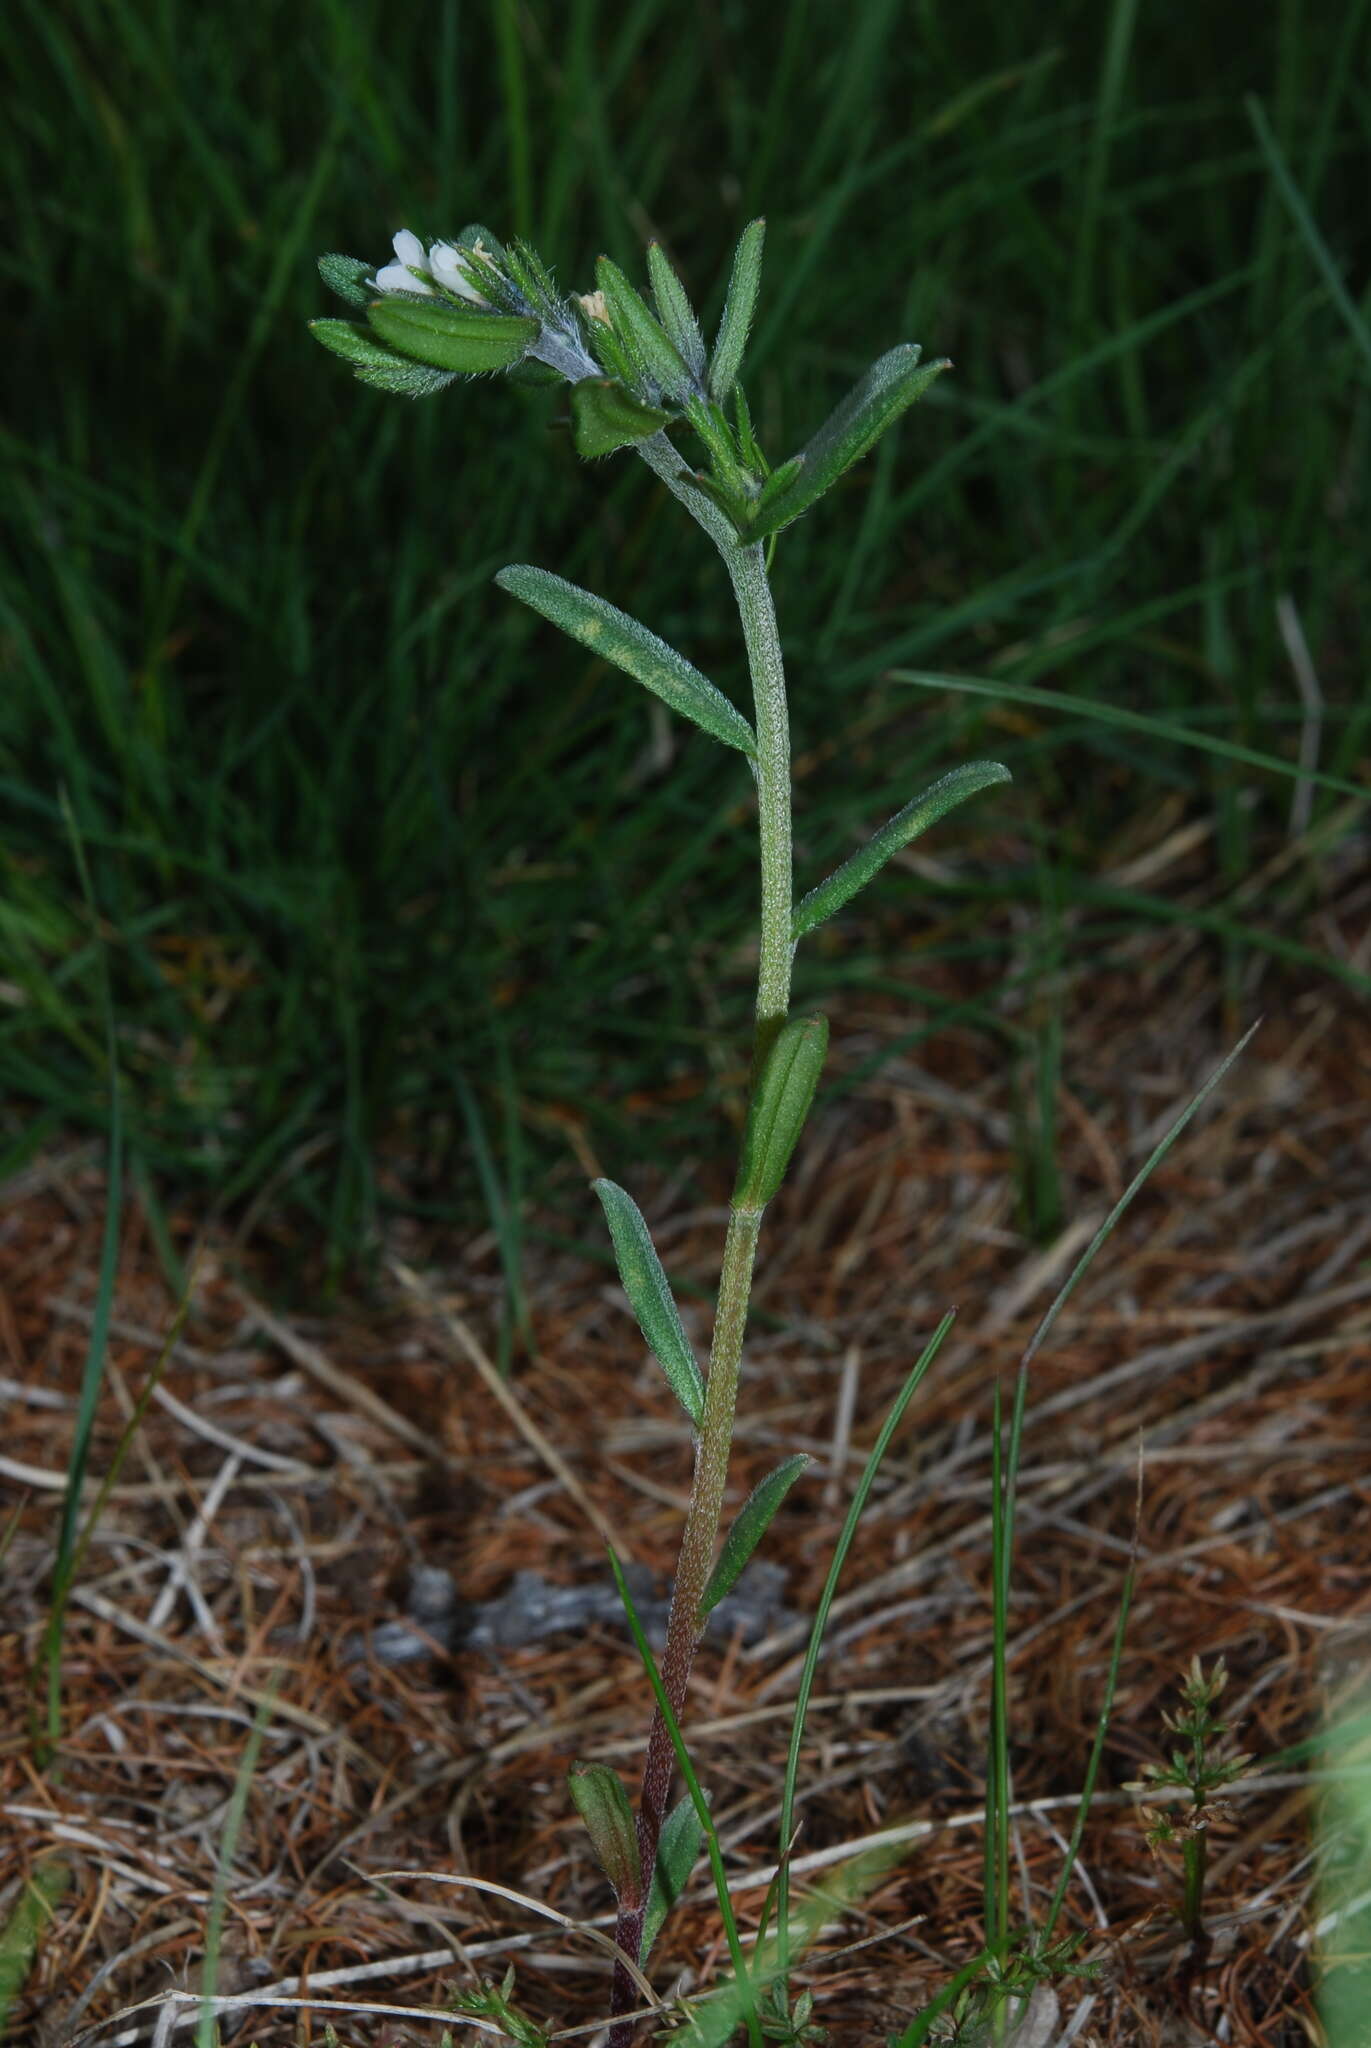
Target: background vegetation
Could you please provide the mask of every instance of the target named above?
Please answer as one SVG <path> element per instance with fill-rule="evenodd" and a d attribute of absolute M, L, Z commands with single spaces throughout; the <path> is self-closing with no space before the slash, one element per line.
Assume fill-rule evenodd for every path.
<path fill-rule="evenodd" d="M 654 624 L 733 692 L 744 672 L 718 567 L 641 465 L 621 456 L 589 472 L 573 456 L 558 397 L 487 384 L 414 406 L 362 390 L 310 342 L 303 322 L 331 307 L 313 266 L 324 248 L 381 258 L 396 226 L 447 234 L 473 218 L 530 235 L 567 285 L 584 289 L 601 248 L 640 276 L 642 244 L 657 235 L 714 317 L 735 232 L 756 211 L 768 216 L 768 276 L 746 382 L 765 447 L 783 458 L 881 349 L 911 337 L 957 364 L 873 460 L 780 544 L 774 575 L 793 679 L 802 887 L 928 778 L 975 750 L 1015 768 L 1011 807 L 975 806 L 939 837 L 936 924 L 915 866 L 801 964 L 800 999 L 821 1001 L 845 985 L 898 987 L 917 1037 L 946 1014 L 939 960 L 962 958 L 960 1013 L 1005 1036 L 1030 1096 L 1050 1104 L 1059 949 L 1101 965 L 1153 922 L 1200 918 L 1233 998 L 1262 973 L 1326 973 L 1309 910 L 1355 805 L 1239 760 L 1235 746 L 1291 763 L 1313 731 L 1287 643 L 1297 619 L 1323 696 L 1319 766 L 1352 781 L 1367 751 L 1365 576 L 1368 511 L 1368 5 L 1320 6 L 899 4 L 704 4 L 433 4 L 20 0 L 9 21 L 7 305 L 0 709 L 0 1179 L 61 1128 L 106 1126 L 111 1082 L 100 1013 L 100 957 L 110 964 L 131 1164 L 148 1197 L 181 1192 L 345 1262 L 388 1207 L 465 1217 L 568 1185 L 568 1228 L 594 1226 L 568 1140 L 615 1163 L 720 1151 L 720 1030 L 743 1047 L 752 870 L 744 775 L 491 587 L 508 560 L 550 565 Z M 1186 824 L 1213 876 L 1202 906 L 1118 875 L 1122 859 Z M 988 677 L 999 699 L 917 690 L 891 667 Z M 1068 693 L 1068 710 L 1022 700 L 1025 686 Z M 1288 854 L 1256 892 L 1249 877 L 1273 846 Z M 1025 1178 L 1050 1226 L 1050 1175 Z"/>

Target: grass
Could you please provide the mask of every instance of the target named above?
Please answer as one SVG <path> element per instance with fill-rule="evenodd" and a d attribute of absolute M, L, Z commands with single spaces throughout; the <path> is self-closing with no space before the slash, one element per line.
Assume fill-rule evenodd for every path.
<path fill-rule="evenodd" d="M 1231 995 L 1275 971 L 1318 977 L 1327 963 L 1300 923 L 1368 749 L 1360 559 L 1368 509 L 1363 96 L 1368 10 L 1267 9 L 1238 42 L 1219 9 L 1021 9 L 864 6 L 856 33 L 797 3 L 760 39 L 726 8 L 685 29 L 662 2 L 396 11 L 331 0 L 284 38 L 276 9 L 22 0 L 8 41 L 15 113 L 0 144 L 14 205 L 1 617 L 8 686 L 0 699 L 0 1095 L 11 1170 L 60 1126 L 107 1130 L 113 1076 L 102 1023 L 101 961 L 111 976 L 130 1171 L 154 1213 L 183 1189 L 250 1229 L 266 1220 L 288 1265 L 338 1277 L 389 1211 L 492 1221 L 507 1265 L 506 1355 L 526 1325 L 519 1270 L 522 1201 L 548 1199 L 586 1236 L 585 1153 L 713 1157 L 740 1078 L 702 1049 L 745 1023 L 748 864 L 733 857 L 747 791 L 598 667 L 516 614 L 489 581 L 506 560 L 545 562 L 631 608 L 736 690 L 742 661 L 703 546 L 681 560 L 665 496 L 628 459 L 607 463 L 589 494 L 552 399 L 504 390 L 404 407 L 331 374 L 303 329 L 326 305 L 310 256 L 321 245 L 377 255 L 395 225 L 527 227 L 569 283 L 586 281 L 599 248 L 628 265 L 655 231 L 705 297 L 749 213 L 768 215 L 768 273 L 749 386 L 761 437 L 776 456 L 804 437 L 875 348 L 911 335 L 958 366 L 853 485 L 854 512 L 826 506 L 781 539 L 774 577 L 792 671 L 802 890 L 917 787 L 991 738 L 1023 792 L 1022 830 L 959 826 L 958 904 L 930 931 L 917 870 L 896 885 L 888 927 L 851 924 L 803 969 L 796 1001 L 897 978 L 914 1002 L 940 955 L 969 958 L 984 1030 L 1024 964 L 982 929 L 982 889 L 1038 900 L 1047 862 L 1075 957 L 1105 968 L 1136 931 L 1191 910 L 1109 882 L 1121 821 L 1176 814 L 1210 823 L 1220 894 L 1204 911 Z M 1311 650 L 1325 705 L 1309 845 L 1259 907 L 1242 898 L 1256 852 L 1284 829 L 1305 713 L 1276 622 L 1288 593 Z M 687 927 L 699 960 L 727 965 L 718 998 L 631 962 Z M 1051 1228 L 1050 1117 L 1025 1119 L 1024 1202 Z M 991 679 L 994 699 L 917 692 L 886 677 L 892 667 Z M 62 804 L 88 850 L 96 915 L 84 908 Z M 1052 997 L 1025 1045 L 1032 1070 L 1053 1059 Z"/>

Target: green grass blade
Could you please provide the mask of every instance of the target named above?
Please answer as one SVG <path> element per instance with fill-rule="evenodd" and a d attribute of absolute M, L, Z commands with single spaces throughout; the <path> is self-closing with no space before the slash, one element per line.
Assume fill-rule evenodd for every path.
<path fill-rule="evenodd" d="M 206 1928 L 202 1976 L 202 2002 L 196 2028 L 196 2048 L 219 2048 L 214 2006 L 221 1944 L 234 1858 L 261 1747 L 282 1681 L 280 1672 L 273 1675 L 256 1710 L 243 1751 L 227 1809 Z"/>
<path fill-rule="evenodd" d="M 1371 799 L 1371 790 L 1340 778 L 1259 751 L 1173 721 L 1136 712 L 1103 700 L 1085 700 L 1066 693 L 1023 684 L 892 668 L 885 680 L 911 684 L 923 688 L 1006 700 L 1043 709 L 1062 710 L 1082 714 L 1096 722 L 1180 744 L 1230 762 L 1255 767 L 1288 779 L 1296 779 L 1366 801 Z"/>
<path fill-rule="evenodd" d="M 1284 158 L 1259 98 L 1249 93 L 1243 103 L 1282 198 L 1353 339 L 1371 370 L 1371 327 L 1352 296 L 1326 242 Z"/>

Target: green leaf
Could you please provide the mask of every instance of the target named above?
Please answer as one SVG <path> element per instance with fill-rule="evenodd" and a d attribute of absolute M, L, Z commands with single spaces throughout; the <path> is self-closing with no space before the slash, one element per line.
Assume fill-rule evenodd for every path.
<path fill-rule="evenodd" d="M 842 475 L 867 452 L 900 414 L 921 397 L 941 373 L 952 365 L 945 358 L 921 367 L 918 344 L 901 344 L 877 360 L 800 453 L 800 472 L 787 475 L 789 464 L 778 470 L 763 489 L 750 531 L 756 540 L 787 525 L 811 507 Z"/>
<path fill-rule="evenodd" d="M 678 350 L 620 269 L 609 258 L 602 256 L 597 260 L 596 277 L 615 331 L 627 349 L 637 369 L 678 405 L 694 391 L 694 381 Z"/>
<path fill-rule="evenodd" d="M 686 1886 L 698 1857 L 704 1831 L 688 1792 L 672 1810 L 662 1826 L 645 1915 L 638 1961 L 641 1968 L 645 1965 L 668 1912 Z"/>
<path fill-rule="evenodd" d="M 592 1182 L 608 1222 L 622 1285 L 644 1336 L 694 1427 L 700 1427 L 705 1392 L 702 1374 L 681 1323 L 672 1292 L 640 1210 L 624 1189 L 603 1177 Z"/>
<path fill-rule="evenodd" d="M 758 296 L 765 227 L 764 218 L 758 218 L 744 230 L 736 249 L 724 311 L 714 349 L 708 379 L 711 395 L 721 403 L 728 397 L 739 374 Z"/>
<path fill-rule="evenodd" d="M 998 762 L 971 763 L 948 773 L 885 823 L 871 839 L 797 904 L 792 921 L 792 940 L 797 940 L 841 909 L 881 868 L 899 850 L 966 799 L 988 787 L 1013 780 L 1009 770 Z"/>
<path fill-rule="evenodd" d="M 615 378 L 585 378 L 572 385 L 571 397 L 575 449 L 584 458 L 599 457 L 646 438 L 668 425 L 671 414 L 638 400 Z M 588 321 L 588 326 L 602 326 L 602 323 Z"/>
<path fill-rule="evenodd" d="M 388 296 L 374 301 L 368 308 L 369 323 L 382 340 L 406 356 L 442 371 L 468 375 L 506 369 L 523 357 L 539 333 L 539 322 L 531 317 L 490 312 L 453 302 Z"/>
<path fill-rule="evenodd" d="M 634 1817 L 620 1776 L 604 1763 L 576 1761 L 567 1775 L 568 1789 L 591 1839 L 598 1860 L 620 1900 L 630 1907 L 636 1906 L 641 1896 L 641 1874 Z"/>
<path fill-rule="evenodd" d="M 754 756 L 757 742 L 750 726 L 724 695 L 674 649 L 620 609 L 549 572 L 527 565 L 512 565 L 498 572 L 495 582 L 597 654 L 621 668 L 672 707 L 722 743 Z"/>
<path fill-rule="evenodd" d="M 786 1460 L 762 1480 L 750 1495 L 733 1523 L 701 1599 L 699 1613 L 702 1621 L 733 1588 L 790 1488 L 810 1463 L 809 1454 L 797 1453 Z"/>
<path fill-rule="evenodd" d="M 733 1205 L 741 1208 L 762 1209 L 778 1190 L 810 1109 L 826 1053 L 829 1026 L 823 1015 L 789 1019 L 781 1028 L 767 1056 L 750 1105 Z"/>
<path fill-rule="evenodd" d="M 696 316 L 680 279 L 658 243 L 654 241 L 648 245 L 647 258 L 649 276 L 658 315 L 666 332 L 696 380 L 703 379 L 706 366 L 706 350 Z"/>
<path fill-rule="evenodd" d="M 363 260 L 339 254 L 323 254 L 318 259 L 318 269 L 324 283 L 339 296 L 351 304 L 361 307 L 366 305 L 375 292 L 362 281 L 372 277 L 374 266 Z"/>
<path fill-rule="evenodd" d="M 351 365 L 360 381 L 402 395 L 417 397 L 429 395 L 444 388 L 453 381 L 453 373 L 438 371 L 410 361 L 380 346 L 360 327 L 344 320 L 320 319 L 309 323 L 310 332 L 326 347 Z"/>

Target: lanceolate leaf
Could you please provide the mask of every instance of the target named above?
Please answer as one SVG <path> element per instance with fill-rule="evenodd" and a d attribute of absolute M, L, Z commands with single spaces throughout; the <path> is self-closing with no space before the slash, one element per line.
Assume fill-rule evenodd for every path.
<path fill-rule="evenodd" d="M 549 572 L 526 565 L 512 565 L 497 573 L 496 583 L 596 653 L 624 670 L 672 707 L 716 739 L 751 756 L 756 754 L 756 742 L 751 727 L 724 695 L 674 649 L 620 609 Z"/>
<path fill-rule="evenodd" d="M 591 1838 L 597 1858 L 621 1901 L 635 1906 L 641 1899 L 641 1876 L 635 1824 L 628 1798 L 618 1773 L 606 1764 L 576 1761 L 568 1772 L 568 1789 Z"/>
<path fill-rule="evenodd" d="M 658 243 L 652 242 L 647 251 L 648 271 L 658 315 L 667 333 L 695 378 L 702 379 L 705 371 L 706 355 L 703 339 L 694 311 L 680 279 Z"/>
<path fill-rule="evenodd" d="M 699 1854 L 704 1832 L 688 1792 L 670 1813 L 662 1826 L 650 1888 L 638 1961 L 641 1967 L 645 1965 L 668 1911 L 685 1888 Z"/>
<path fill-rule="evenodd" d="M 847 396 L 801 452 L 799 473 L 790 472 L 788 463 L 764 487 L 750 532 L 758 540 L 790 523 L 816 502 L 848 468 L 860 459 L 902 412 L 919 399 L 949 363 L 945 358 L 920 367 L 920 350 L 917 344 L 901 344 L 878 360 Z"/>
<path fill-rule="evenodd" d="M 840 910 L 894 854 L 966 799 L 987 787 L 1012 780 L 1009 770 L 1000 763 L 986 761 L 963 766 L 942 777 L 924 793 L 898 812 L 860 849 L 795 907 L 791 935 L 795 941 Z"/>
<path fill-rule="evenodd" d="M 310 331 L 322 344 L 350 364 L 361 381 L 391 392 L 414 397 L 425 396 L 444 388 L 453 381 L 453 373 L 440 371 L 406 359 L 379 345 L 359 326 L 345 320 L 326 319 L 309 322 Z"/>
<path fill-rule="evenodd" d="M 780 1029 L 768 1053 L 749 1108 L 733 1202 L 735 1206 L 761 1210 L 779 1188 L 810 1110 L 825 1057 L 829 1032 L 827 1020 L 821 1015 L 789 1019 Z"/>
<path fill-rule="evenodd" d="M 613 377 L 582 379 L 572 387 L 571 398 L 574 443 L 578 454 L 587 459 L 603 456 L 650 436 L 669 423 L 671 414 L 636 398 Z M 602 331 L 594 339 L 601 346 L 618 341 L 601 323 L 591 322 Z"/>
<path fill-rule="evenodd" d="M 702 1621 L 733 1588 L 791 1486 L 811 1462 L 807 1454 L 798 1453 L 785 1461 L 760 1482 L 744 1504 L 730 1530 L 701 1600 L 700 1614 Z"/>
<path fill-rule="evenodd" d="M 704 1404 L 704 1380 L 681 1323 L 672 1292 L 640 1210 L 624 1189 L 603 1177 L 591 1183 L 603 1206 L 613 1242 L 620 1278 L 644 1336 L 693 1425 L 699 1428 Z"/>
<path fill-rule="evenodd" d="M 760 218 L 750 223 L 741 236 L 735 254 L 725 307 L 710 366 L 708 382 L 711 396 L 721 403 L 728 397 L 739 374 L 758 296 L 765 227 L 765 220 Z"/>
<path fill-rule="evenodd" d="M 473 374 L 506 369 L 521 359 L 539 333 L 539 323 L 531 317 L 496 313 L 446 302 L 393 296 L 380 298 L 369 306 L 368 317 L 374 331 L 391 347 L 424 364 L 452 373 Z"/>

